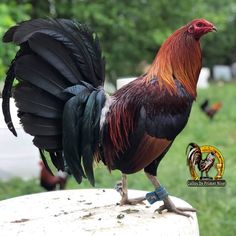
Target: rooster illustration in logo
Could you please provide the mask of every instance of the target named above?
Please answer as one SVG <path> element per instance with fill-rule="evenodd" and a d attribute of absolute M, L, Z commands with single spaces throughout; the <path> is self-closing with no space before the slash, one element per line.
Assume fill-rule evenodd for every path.
<path fill-rule="evenodd" d="M 215 160 L 215 152 L 213 151 L 209 152 L 205 159 L 202 158 L 202 153 L 200 148 L 197 144 L 193 143 L 190 143 L 187 148 L 187 163 L 191 168 L 189 169 L 193 169 L 197 164 L 198 169 L 201 173 L 201 175 L 200 179 L 214 179 L 211 177 L 209 177 L 208 173 L 214 164 Z M 203 175 L 205 171 L 205 178 Z"/>

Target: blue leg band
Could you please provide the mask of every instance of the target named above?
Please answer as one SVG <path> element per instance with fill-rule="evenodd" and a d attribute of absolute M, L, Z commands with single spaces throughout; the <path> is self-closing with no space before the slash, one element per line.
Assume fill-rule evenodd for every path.
<path fill-rule="evenodd" d="M 146 196 L 146 200 L 151 204 L 155 203 L 156 201 L 160 201 L 167 197 L 168 195 L 168 193 L 164 187 L 161 186 L 157 188 L 156 187 L 155 191 L 147 193 Z"/>

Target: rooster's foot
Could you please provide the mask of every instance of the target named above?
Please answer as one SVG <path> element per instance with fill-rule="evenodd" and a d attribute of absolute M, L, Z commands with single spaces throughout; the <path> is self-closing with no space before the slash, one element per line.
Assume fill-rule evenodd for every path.
<path fill-rule="evenodd" d="M 191 215 L 186 213 L 185 212 L 185 211 L 196 212 L 196 209 L 192 208 L 176 207 L 172 201 L 171 201 L 169 197 L 168 197 L 163 200 L 164 201 L 164 205 L 160 206 L 159 208 L 154 211 L 157 212 L 160 214 L 162 214 L 162 211 L 167 210 L 168 212 L 172 212 L 176 214 L 182 215 L 186 217 L 191 217 Z"/>
<path fill-rule="evenodd" d="M 115 187 L 116 191 L 120 193 L 121 197 L 122 197 L 120 202 L 120 206 L 126 205 L 130 205 L 145 204 L 144 201 L 145 200 L 147 199 L 144 197 L 135 198 L 131 199 L 128 199 L 128 191 L 126 187 L 126 184 L 125 185 L 125 186 L 124 186 L 122 181 L 121 181 L 117 182 L 117 183 Z"/>
<path fill-rule="evenodd" d="M 140 197 L 138 198 L 129 199 L 127 198 L 122 198 L 120 202 L 120 206 L 127 205 L 135 205 L 140 204 L 145 205 L 144 201 L 145 199 L 145 197 Z"/>

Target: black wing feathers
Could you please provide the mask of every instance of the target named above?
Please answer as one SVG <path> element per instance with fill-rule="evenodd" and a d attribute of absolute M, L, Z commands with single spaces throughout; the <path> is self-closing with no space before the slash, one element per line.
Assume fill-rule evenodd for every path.
<path fill-rule="evenodd" d="M 182 85 L 177 81 L 175 81 L 178 88 L 178 95 L 174 96 L 169 96 L 168 91 L 163 89 L 159 91 L 153 89 L 149 91 L 149 96 L 146 97 L 146 101 L 144 107 L 147 114 L 145 124 L 146 122 L 146 130 L 149 135 L 153 137 L 162 138 L 169 140 L 174 140 L 175 138 L 181 131 L 185 126 L 188 120 L 193 100 L 191 96 L 184 90 Z M 169 100 L 166 100 L 166 92 Z M 154 110 L 153 107 L 159 108 Z M 150 107 L 149 104 L 154 104 Z"/>

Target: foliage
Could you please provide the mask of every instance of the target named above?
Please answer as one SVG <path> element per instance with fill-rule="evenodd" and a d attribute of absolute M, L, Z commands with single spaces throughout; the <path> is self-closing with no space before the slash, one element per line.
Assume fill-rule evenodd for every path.
<path fill-rule="evenodd" d="M 34 179 L 26 181 L 21 180 L 23 179 L 18 178 L 14 178 L 6 182 L 4 181 L 0 181 L 0 200 L 2 200 L 6 199 L 10 197 L 15 197 L 28 194 L 37 193 L 42 192 L 43 190 L 39 185 L 39 181 Z"/>
<path fill-rule="evenodd" d="M 101 39 L 103 51 L 106 58 L 107 64 L 106 68 L 108 77 L 114 81 L 118 77 L 124 76 L 137 75 L 143 72 L 140 63 L 144 61 L 150 64 L 158 49 L 167 36 L 177 28 L 194 18 L 198 18 L 203 17 L 215 23 L 219 32 L 216 34 L 211 34 L 204 38 L 203 42 L 204 60 L 204 65 L 211 66 L 214 64 L 229 64 L 236 59 L 236 4 L 234 0 L 214 1 L 216 0 L 201 0 L 197 1 L 193 0 L 172 0 L 168 1 L 162 0 L 157 1 L 155 0 L 100 0 L 96 1 L 86 0 L 49 0 L 45 1 L 25 0 L 3 0 L 0 6 L 0 32 L 1 34 L 11 25 L 18 21 L 29 19 L 29 14 L 32 18 L 41 17 L 57 17 L 72 18 L 88 24 L 97 32 Z M 5 68 L 13 54 L 12 46 L 6 46 L 0 48 L 0 78 L 2 78 Z"/>
<path fill-rule="evenodd" d="M 195 18 L 199 18 L 203 17 L 213 22 L 219 29 L 219 33 L 209 35 L 203 40 L 204 62 L 205 66 L 211 66 L 214 64 L 231 63 L 234 54 L 236 54 L 236 20 L 235 16 L 236 8 L 236 3 L 232 0 L 227 0 L 218 2 L 213 0 L 202 0 L 198 1 L 192 0 L 184 0 L 180 1 L 174 0 L 169 1 L 141 0 L 126 1 L 114 0 L 110 1 L 75 1 L 71 2 L 71 6 L 68 8 L 64 1 L 56 6 L 58 16 L 73 17 L 83 22 L 88 22 L 100 35 L 107 61 L 107 67 L 110 77 L 127 76 L 140 73 L 139 63 L 143 61 L 151 63 L 158 49 L 166 38 L 177 28 Z"/>
<path fill-rule="evenodd" d="M 235 131 L 236 110 L 233 108 L 235 104 L 235 95 L 236 83 L 231 83 L 221 86 L 213 84 L 209 89 L 203 90 L 199 90 L 197 102 L 194 103 L 189 122 L 184 130 L 176 139 L 171 149 L 161 163 L 158 172 L 158 177 L 161 183 L 166 187 L 170 194 L 182 198 L 198 209 L 198 217 L 201 235 L 214 236 L 222 235 L 235 236 L 236 226 L 234 220 L 235 219 L 236 201 L 235 197 L 236 193 L 235 183 L 236 179 L 235 150 L 236 130 Z M 217 147 L 222 153 L 225 159 L 225 173 L 223 177 L 227 182 L 226 188 L 219 188 L 215 187 L 209 188 L 193 188 L 187 187 L 186 182 L 190 177 L 186 162 L 185 149 L 189 142 L 195 142 L 199 145 L 212 145 Z M 21 182 L 13 180 L 7 183 L 0 183 L 0 199 L 4 199 L 15 196 L 41 191 L 36 181 L 26 182 Z M 100 164 L 95 170 L 96 188 L 113 188 L 115 184 L 120 178 L 120 174 L 117 170 L 109 174 L 107 168 Z M 210 121 L 206 115 L 200 111 L 199 105 L 207 96 L 212 103 L 221 101 L 223 104 L 222 110 L 216 115 L 213 121 Z M 143 172 L 128 176 L 129 188 L 134 189 L 140 189 L 150 191 L 154 190 L 152 186 L 148 181 Z M 87 180 L 83 181 L 79 186 L 72 177 L 67 186 L 68 189 L 75 188 L 91 188 Z M 114 189 L 114 194 L 117 194 Z"/>
<path fill-rule="evenodd" d="M 5 3 L 0 2 L 0 17 L 1 15 L 0 22 L 0 37 L 2 38 L 3 35 L 6 30 L 17 22 L 29 19 L 30 17 L 28 13 L 30 9 L 30 4 L 25 4 L 17 6 L 17 4 L 13 1 L 9 1 Z M 15 47 L 11 45 L 4 45 L 0 42 L 0 80 L 4 77 L 7 67 L 12 59 L 14 58 L 16 51 L 16 47 Z"/>

